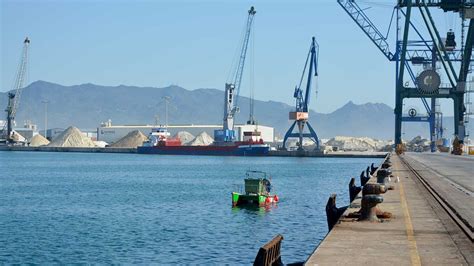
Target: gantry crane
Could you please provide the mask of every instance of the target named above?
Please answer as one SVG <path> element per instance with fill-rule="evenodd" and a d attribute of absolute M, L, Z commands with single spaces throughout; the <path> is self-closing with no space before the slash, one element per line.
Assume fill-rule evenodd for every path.
<path fill-rule="evenodd" d="M 310 47 L 306 60 L 302 75 L 299 84 L 295 88 L 293 95 L 296 101 L 296 106 L 295 111 L 289 113 L 289 120 L 295 120 L 284 136 L 283 147 L 285 150 L 288 138 L 298 138 L 299 140 L 297 144 L 299 150 L 304 150 L 303 145 L 303 141 L 306 137 L 310 139 L 316 144 L 316 150 L 320 149 L 319 139 L 315 131 L 310 124 L 308 120 L 309 116 L 309 106 L 313 76 L 318 77 L 318 64 L 319 46 L 313 36 Z M 301 87 L 302 83 L 309 63 L 309 68 L 307 76 L 307 81 L 305 91 Z M 298 133 L 292 133 L 296 124 L 298 127 Z M 304 133 L 305 125 L 308 129 L 310 133 Z"/>
<path fill-rule="evenodd" d="M 224 107 L 223 130 L 214 130 L 214 137 L 217 142 L 230 142 L 235 140 L 234 121 L 235 114 L 239 111 L 238 100 L 242 78 L 248 46 L 252 25 L 256 12 L 253 6 L 248 11 L 248 15 L 246 24 L 245 29 L 245 33 L 240 52 L 239 62 L 236 70 L 230 82 L 225 84 L 225 98 Z"/>
<path fill-rule="evenodd" d="M 23 48 L 20 60 L 19 68 L 17 73 L 12 91 L 8 93 L 8 105 L 6 109 L 7 117 L 7 122 L 4 126 L 2 131 L 7 144 L 11 144 L 14 143 L 13 134 L 13 126 L 15 119 L 16 114 L 20 101 L 22 91 L 26 77 L 27 70 L 28 56 L 28 49 L 30 42 L 29 38 L 27 36 L 23 43 Z"/>
<path fill-rule="evenodd" d="M 398 0 L 392 14 L 392 20 L 395 13 L 397 26 L 395 50 L 392 50 L 388 41 L 388 35 L 383 35 L 354 0 L 336 0 L 341 6 L 372 41 L 388 60 L 396 63 L 396 75 L 395 132 L 395 145 L 401 144 L 402 122 L 430 122 L 431 151 L 436 151 L 435 143 L 436 138 L 442 136 L 442 114 L 437 108 L 436 98 L 451 98 L 454 103 L 454 134 L 462 142 L 465 136 L 465 117 L 464 95 L 466 91 L 466 80 L 470 70 L 474 37 L 474 2 L 462 0 Z M 449 30 L 445 41 L 441 38 L 429 8 L 440 8 L 445 12 L 459 12 L 462 26 L 461 33 L 460 48 L 456 48 L 455 33 Z M 402 112 L 404 98 L 421 98 L 428 114 L 427 118 L 413 115 L 403 117 Z M 429 36 L 424 36 L 415 23 L 412 13 L 418 11 L 422 19 L 425 30 Z M 405 72 L 409 75 L 410 81 L 405 81 Z M 404 24 L 399 24 L 400 18 L 404 18 Z M 468 27 L 464 24 L 466 20 L 470 20 Z M 442 77 L 449 82 L 442 84 Z M 427 103 L 427 98 L 431 99 L 431 106 Z M 468 28 L 467 37 L 463 31 Z M 409 39 L 410 30 L 412 34 Z M 414 71 L 418 68 L 418 72 Z"/>

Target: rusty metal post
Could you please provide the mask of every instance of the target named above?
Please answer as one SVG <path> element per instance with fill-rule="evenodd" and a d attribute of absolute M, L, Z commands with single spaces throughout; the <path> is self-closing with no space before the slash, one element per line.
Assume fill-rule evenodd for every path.
<path fill-rule="evenodd" d="M 326 211 L 328 227 L 329 231 L 332 230 L 332 229 L 346 209 L 347 209 L 347 206 L 345 207 L 338 208 L 336 205 L 336 194 L 332 194 L 329 198 L 326 207 Z"/>
<path fill-rule="evenodd" d="M 363 187 L 362 192 L 362 196 L 374 194 L 376 195 L 386 193 L 387 191 L 387 189 L 385 185 L 370 183 L 372 184 L 367 184 Z"/>
<path fill-rule="evenodd" d="M 357 194 L 361 191 L 361 187 L 356 186 L 355 183 L 355 178 L 352 177 L 349 184 L 349 190 L 350 202 L 351 202 L 356 198 Z"/>
<path fill-rule="evenodd" d="M 392 171 L 390 169 L 386 168 L 382 168 L 377 171 L 377 183 L 381 183 L 382 184 L 387 183 L 388 179 L 388 178 L 392 173 Z"/>
<path fill-rule="evenodd" d="M 384 198 L 380 195 L 370 194 L 371 195 L 366 195 L 362 197 L 361 207 L 360 212 L 360 216 L 358 220 L 359 221 L 363 221 L 378 222 L 379 220 L 377 216 L 377 207 L 376 209 L 377 204 L 382 203 Z"/>

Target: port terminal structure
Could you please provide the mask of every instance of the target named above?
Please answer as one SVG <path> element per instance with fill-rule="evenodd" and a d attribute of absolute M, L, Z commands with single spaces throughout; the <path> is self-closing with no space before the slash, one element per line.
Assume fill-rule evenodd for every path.
<path fill-rule="evenodd" d="M 290 138 L 298 138 L 297 146 L 299 151 L 303 151 L 304 139 L 309 139 L 315 143 L 315 150 L 320 150 L 320 142 L 316 132 L 312 127 L 308 121 L 309 115 L 309 107 L 311 92 L 312 80 L 318 76 L 318 64 L 319 46 L 314 36 L 312 38 L 310 48 L 306 60 L 302 75 L 299 83 L 295 88 L 293 97 L 295 98 L 296 106 L 295 111 L 289 112 L 289 119 L 294 121 L 284 136 L 283 145 L 283 149 L 286 149 L 287 140 Z M 305 91 L 301 88 L 306 71 L 309 66 Z M 297 133 L 293 133 L 295 126 L 297 126 L 298 131 Z M 310 133 L 304 133 L 305 125 L 309 132 Z"/>
<path fill-rule="evenodd" d="M 467 78 L 472 70 L 472 52 L 474 40 L 474 2 L 458 0 L 431 0 L 425 1 L 399 0 L 393 10 L 388 33 L 384 35 L 354 0 L 336 0 L 340 5 L 376 46 L 388 60 L 396 64 L 395 80 L 396 84 L 395 117 L 395 144 L 402 144 L 402 122 L 428 122 L 430 127 L 431 151 L 436 151 L 436 141 L 443 137 L 442 114 L 436 99 L 445 98 L 453 100 L 454 114 L 454 134 L 462 144 L 467 136 L 465 126 L 469 119 L 465 104 L 466 84 Z M 453 31 L 447 32 L 446 40 L 443 40 L 429 9 L 441 9 L 445 12 L 458 13 L 461 24 L 461 34 L 458 46 Z M 410 110 L 407 117 L 403 115 L 403 100 L 410 98 L 420 98 L 427 112 L 428 116 L 417 116 L 415 111 Z M 394 17 L 396 21 L 396 41 L 394 50 L 389 43 L 389 33 Z M 416 25 L 415 11 L 422 19 L 422 25 Z M 406 73 L 409 77 L 408 82 L 405 78 Z M 449 82 L 442 84 L 443 79 Z M 427 98 L 431 101 L 429 105 Z"/>

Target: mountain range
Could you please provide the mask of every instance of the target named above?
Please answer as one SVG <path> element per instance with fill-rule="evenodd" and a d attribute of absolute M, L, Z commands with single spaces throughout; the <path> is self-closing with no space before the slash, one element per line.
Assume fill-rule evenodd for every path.
<path fill-rule="evenodd" d="M 44 81 L 36 81 L 23 89 L 16 120 L 19 125 L 26 120 L 30 120 L 41 128 L 44 128 L 46 100 L 47 106 L 48 128 L 65 128 L 72 125 L 84 129 L 92 129 L 98 127 L 100 123 L 111 119 L 114 125 L 121 125 L 154 124 L 157 120 L 161 123 L 165 123 L 166 117 L 166 106 L 164 97 L 169 95 L 168 116 L 169 124 L 222 124 L 224 92 L 216 89 L 205 89 L 187 90 L 178 86 L 170 86 L 162 88 L 127 86 L 102 86 L 88 83 L 74 86 L 66 86 Z M 349 102 L 333 112 L 325 114 L 315 112 L 311 110 L 309 115 L 311 124 L 321 138 L 330 138 L 337 135 L 360 137 L 365 136 L 380 139 L 393 139 L 394 123 L 393 109 L 384 103 L 376 103 L 356 104 Z M 292 123 L 288 119 L 288 113 L 295 107 L 280 102 L 255 100 L 255 116 L 259 124 L 274 127 L 276 136 L 281 138 Z M 404 138 L 411 138 L 418 135 L 428 137 L 428 124 L 413 123 L 404 130 Z M 240 112 L 236 117 L 236 123 L 245 123 L 249 116 L 249 97 L 239 97 Z M 446 117 L 444 125 L 447 129 L 446 136 L 450 136 L 453 131 L 452 118 Z M 0 100 L 5 107 L 8 101 L 6 92 L 0 92 Z"/>

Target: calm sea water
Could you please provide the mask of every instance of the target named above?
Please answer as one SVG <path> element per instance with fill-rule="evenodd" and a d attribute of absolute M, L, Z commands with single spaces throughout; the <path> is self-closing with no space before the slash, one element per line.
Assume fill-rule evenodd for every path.
<path fill-rule="evenodd" d="M 348 203 L 347 185 L 351 176 L 356 176 L 372 162 L 378 163 L 380 159 L 289 158 L 268 157 L 262 158 L 166 156 L 123 154 L 12 152 L 0 152 L 0 263 L 139 263 L 202 264 L 215 263 L 248 264 L 252 263 L 260 246 L 279 233 L 284 236 L 282 251 L 284 264 L 305 260 L 327 233 L 325 205 L 330 193 L 338 193 L 338 206 Z M 231 193 L 236 184 L 242 184 L 245 171 L 250 169 L 266 171 L 272 175 L 274 190 L 280 199 L 278 206 L 269 208 L 243 209 L 231 207 Z"/>

